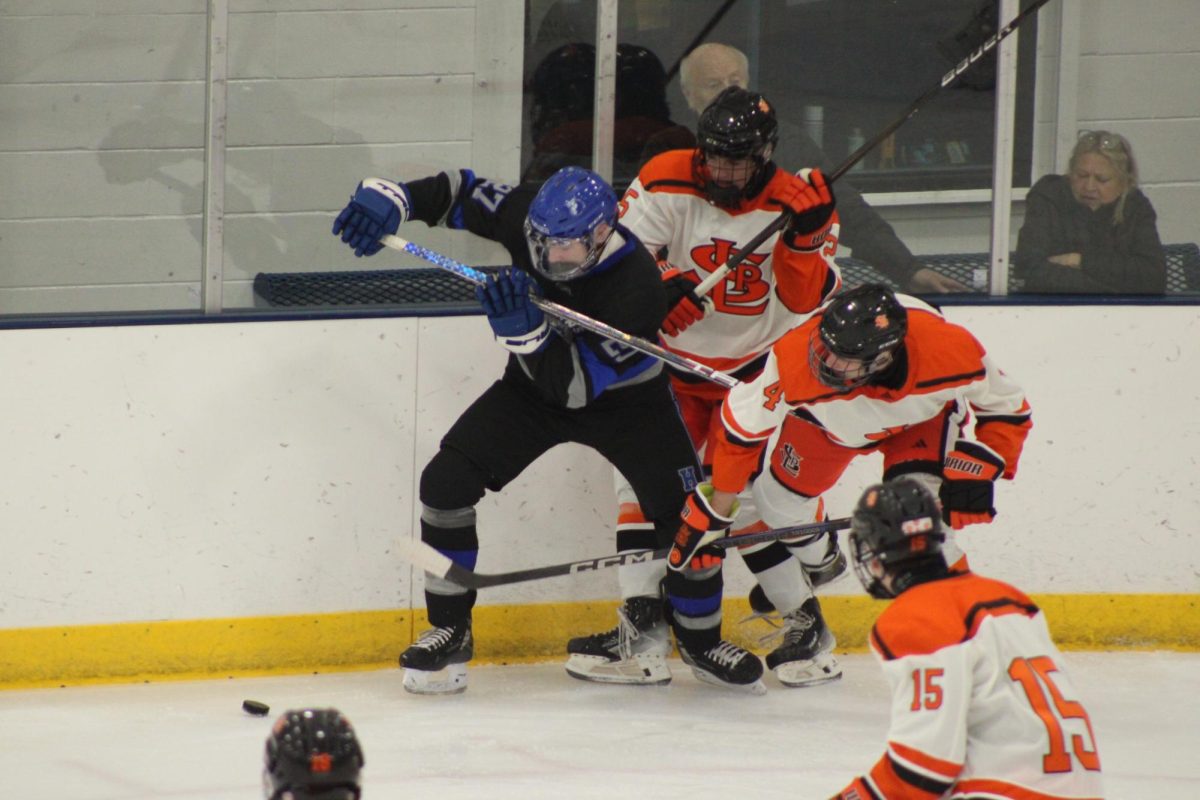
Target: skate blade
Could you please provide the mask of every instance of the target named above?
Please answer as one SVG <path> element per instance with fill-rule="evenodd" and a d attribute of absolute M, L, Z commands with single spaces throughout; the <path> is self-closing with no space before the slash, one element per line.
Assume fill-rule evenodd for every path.
<path fill-rule="evenodd" d="M 782 685 L 792 688 L 801 688 L 823 684 L 840 679 L 842 675 L 841 667 L 833 657 L 825 652 L 810 660 L 789 662 L 776 666 L 773 671 L 776 677 Z"/>
<path fill-rule="evenodd" d="M 759 696 L 767 694 L 767 687 L 761 678 L 752 683 L 746 684 L 735 684 L 724 681 L 704 670 L 692 667 L 693 674 L 700 682 L 741 693 Z"/>
<path fill-rule="evenodd" d="M 571 654 L 564 667 L 571 677 L 590 682 L 632 685 L 665 685 L 671 681 L 671 673 L 664 656 L 647 654 L 636 655 L 630 660 L 613 662 L 601 656 L 593 656 L 578 654 Z"/>
<path fill-rule="evenodd" d="M 453 664 L 437 671 L 425 671 L 408 668 L 404 670 L 403 687 L 407 692 L 422 695 L 457 694 L 464 692 L 467 688 L 467 675 L 466 664 Z"/>

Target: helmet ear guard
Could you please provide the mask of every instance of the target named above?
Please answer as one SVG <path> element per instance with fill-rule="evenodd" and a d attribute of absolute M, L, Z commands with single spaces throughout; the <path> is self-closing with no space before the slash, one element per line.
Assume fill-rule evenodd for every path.
<path fill-rule="evenodd" d="M 946 537 L 937 500 L 921 483 L 910 478 L 899 478 L 869 487 L 861 497 L 852 515 L 849 545 L 855 572 L 868 594 L 879 599 L 893 598 L 918 582 L 945 575 L 948 570 L 941 550 Z"/>

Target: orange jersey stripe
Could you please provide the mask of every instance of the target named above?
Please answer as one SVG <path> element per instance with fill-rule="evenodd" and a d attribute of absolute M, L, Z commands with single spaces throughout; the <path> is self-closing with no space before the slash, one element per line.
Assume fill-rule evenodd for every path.
<path fill-rule="evenodd" d="M 728 404 L 723 404 L 721 411 L 721 419 L 724 426 L 738 438 L 747 441 L 760 441 L 765 444 L 771 433 L 770 429 L 763 431 L 750 431 L 742 427 L 734 417 L 730 411 Z"/>
<path fill-rule="evenodd" d="M 944 780 L 951 781 L 962 771 L 962 764 L 936 758 L 912 747 L 893 741 L 888 741 L 888 748 L 894 756 L 916 767 L 935 774 Z"/>
<path fill-rule="evenodd" d="M 647 519 L 638 503 L 620 503 L 617 524 L 618 528 L 635 526 L 639 527 L 652 526 Z"/>
<path fill-rule="evenodd" d="M 716 490 L 738 494 L 746 486 L 751 475 L 757 468 L 766 445 L 766 440 L 761 441 L 757 446 L 746 447 L 729 441 L 727 431 L 723 428 L 718 431 L 714 440 L 712 457 L 715 463 L 719 462 L 723 467 L 718 471 L 714 470 L 711 482 Z"/>
<path fill-rule="evenodd" d="M 1047 794 L 998 780 L 988 779 L 973 779 L 961 782 L 955 785 L 951 798 L 960 797 L 983 797 L 1010 800 L 1103 800 L 1098 797 L 1091 798 L 1069 797 Z"/>
<path fill-rule="evenodd" d="M 869 773 L 870 780 L 886 800 L 932 800 L 941 796 L 950 788 L 951 782 L 925 778 L 906 769 L 898 769 L 898 764 L 885 754 L 878 760 Z"/>
<path fill-rule="evenodd" d="M 991 415 L 979 415 L 974 435 L 983 443 L 989 446 L 1005 459 L 1006 465 L 1003 477 L 1010 480 L 1015 477 L 1018 461 L 1025 441 L 1032 427 L 1030 404 L 1026 400 L 1016 414 L 993 419 Z"/>

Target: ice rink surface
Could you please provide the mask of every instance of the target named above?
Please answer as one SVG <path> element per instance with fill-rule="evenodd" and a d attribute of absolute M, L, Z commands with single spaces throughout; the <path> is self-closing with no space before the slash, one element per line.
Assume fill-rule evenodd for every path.
<path fill-rule="evenodd" d="M 433 800 L 523 800 L 537 798 L 642 798 L 696 800 L 827 798 L 880 756 L 887 720 L 886 686 L 874 660 L 868 655 L 844 656 L 845 676 L 840 682 L 804 689 L 785 689 L 768 676 L 769 692 L 761 698 L 736 694 L 698 683 L 678 660 L 672 662 L 675 679 L 666 687 L 621 687 L 590 684 L 570 679 L 559 664 L 471 667 L 468 692 L 457 696 L 417 697 L 402 691 L 400 670 L 9 691 L 0 693 L 0 769 L 4 796 L 36 800 L 130 800 L 146 798 L 204 798 L 211 800 L 261 797 L 262 748 L 274 717 L 289 707 L 335 706 L 352 719 L 365 751 L 364 800 L 427 798 Z M 1067 664 L 1092 717 L 1110 798 L 1180 800 L 1200 799 L 1200 654 L 1071 652 Z M 248 697 L 271 705 L 268 717 L 250 717 L 240 707 Z"/>

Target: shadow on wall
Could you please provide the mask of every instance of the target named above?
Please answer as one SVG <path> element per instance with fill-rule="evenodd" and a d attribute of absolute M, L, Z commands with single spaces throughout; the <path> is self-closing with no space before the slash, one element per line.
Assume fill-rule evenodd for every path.
<path fill-rule="evenodd" d="M 364 137 L 308 113 L 300 101 L 305 91 L 305 81 L 229 81 L 224 196 L 225 225 L 224 246 L 226 280 L 252 277 L 263 265 L 288 264 L 299 270 L 307 268 L 306 256 L 312 255 L 312 243 L 329 233 L 327 222 L 297 237 L 297 227 L 288 224 L 288 214 L 319 211 L 337 203 L 326 180 L 316 180 L 308 190 L 303 179 L 290 172 L 287 163 L 310 157 L 315 163 L 314 176 L 332 169 L 350 183 L 345 187 L 338 183 L 337 191 L 353 189 L 353 181 L 378 171 Z M 178 88 L 165 82 L 144 105 L 148 112 L 111 127 L 99 145 L 97 158 L 107 183 L 120 187 L 150 182 L 165 188 L 175 200 L 169 208 L 156 209 L 144 216 L 179 215 L 186 218 L 189 231 L 198 245 L 203 239 L 205 127 L 203 103 L 182 115 L 162 112 L 177 105 Z M 180 43 L 168 71 L 185 69 L 185 61 L 194 57 L 191 42 Z M 281 154 L 321 145 L 338 145 L 332 166 L 324 148 L 293 158 L 281 158 Z M 178 271 L 183 275 L 199 280 L 200 257 Z"/>

